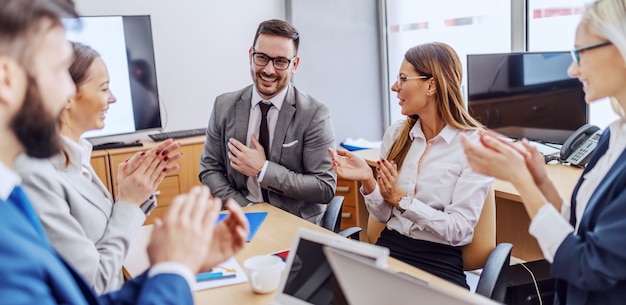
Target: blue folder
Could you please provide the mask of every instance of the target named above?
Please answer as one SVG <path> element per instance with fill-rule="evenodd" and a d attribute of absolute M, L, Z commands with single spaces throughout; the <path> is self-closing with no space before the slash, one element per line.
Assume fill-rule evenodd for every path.
<path fill-rule="evenodd" d="M 266 217 L 268 213 L 266 212 L 249 212 L 245 213 L 245 215 L 249 223 L 250 227 L 250 229 L 249 234 L 246 241 L 250 242 L 258 230 L 261 224 L 264 220 Z M 218 223 L 224 219 L 231 214 L 220 214 L 218 218 Z"/>

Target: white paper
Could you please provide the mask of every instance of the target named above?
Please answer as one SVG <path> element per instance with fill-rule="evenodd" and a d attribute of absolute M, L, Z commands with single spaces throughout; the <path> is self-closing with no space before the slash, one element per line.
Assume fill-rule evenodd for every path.
<path fill-rule="evenodd" d="M 194 291 L 202 290 L 212 288 L 225 286 L 247 282 L 248 281 L 247 277 L 241 267 L 233 256 L 230 259 L 224 262 L 213 268 L 213 272 L 222 272 L 225 274 L 231 273 L 231 270 L 234 270 L 236 275 L 234 278 L 218 279 L 214 279 L 206 281 L 196 282 L 194 289 Z"/>

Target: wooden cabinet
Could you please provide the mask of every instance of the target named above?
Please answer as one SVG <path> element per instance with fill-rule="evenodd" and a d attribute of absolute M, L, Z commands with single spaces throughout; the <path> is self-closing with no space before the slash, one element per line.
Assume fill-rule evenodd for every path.
<path fill-rule="evenodd" d="M 350 227 L 358 226 L 362 228 L 361 238 L 366 238 L 366 234 L 368 214 L 363 198 L 359 191 L 359 182 L 347 180 L 339 179 L 338 178 L 335 196 L 344 196 L 344 201 L 342 206 L 341 225 L 340 229 L 343 230 Z"/>
<path fill-rule="evenodd" d="M 93 151 L 91 158 L 91 164 L 96 174 L 107 188 L 110 192 L 111 188 L 111 179 L 109 162 L 108 153 L 105 151 Z"/>
<path fill-rule="evenodd" d="M 193 186 L 202 184 L 198 180 L 200 156 L 203 150 L 205 136 L 198 136 L 198 137 L 179 139 L 181 146 L 178 151 L 183 153 L 182 158 L 178 161 L 182 167 L 177 171 L 169 174 L 163 179 L 156 192 L 158 206 L 149 216 L 146 220 L 145 224 L 152 224 L 155 218 L 159 218 L 164 215 L 172 200 L 175 196 L 188 191 Z M 103 151 L 95 151 L 92 155 L 91 163 L 98 175 L 105 183 L 114 197 L 117 195 L 117 179 L 118 165 L 135 154 L 152 148 L 159 144 L 150 142 L 141 147 L 137 147 L 114 149 Z"/>

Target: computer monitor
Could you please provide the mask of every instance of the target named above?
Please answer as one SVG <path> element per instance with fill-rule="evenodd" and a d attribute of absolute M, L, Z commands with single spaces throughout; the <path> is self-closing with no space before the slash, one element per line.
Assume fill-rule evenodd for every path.
<path fill-rule="evenodd" d="M 588 122 L 588 110 L 581 84 L 577 79 L 570 78 L 566 71 L 573 60 L 568 52 L 525 52 L 523 53 L 474 54 L 467 55 L 468 99 L 468 109 L 472 115 L 487 127 L 514 138 L 524 137 L 534 140 L 562 144 L 572 132 Z"/>
<path fill-rule="evenodd" d="M 67 35 L 68 40 L 82 43 L 89 46 L 98 52 L 105 63 L 109 72 L 110 82 L 109 86 L 117 101 L 109 108 L 103 129 L 90 131 L 84 134 L 85 138 L 90 138 L 132 133 L 139 131 L 158 129 L 162 128 L 152 35 L 151 20 L 149 15 L 139 16 L 90 16 L 80 17 L 80 23 L 73 19 L 63 19 L 68 28 Z"/>

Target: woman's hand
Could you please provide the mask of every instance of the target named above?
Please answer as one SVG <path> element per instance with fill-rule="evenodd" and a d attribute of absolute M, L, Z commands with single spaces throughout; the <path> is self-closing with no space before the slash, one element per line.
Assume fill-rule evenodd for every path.
<path fill-rule="evenodd" d="M 366 161 L 350 152 L 343 150 L 335 150 L 329 147 L 328 152 L 332 160 L 332 166 L 339 177 L 344 179 L 361 181 L 373 179 L 373 173 Z"/>
<path fill-rule="evenodd" d="M 382 159 L 378 161 L 377 172 L 377 179 L 376 179 L 381 195 L 387 203 L 393 206 L 397 206 L 399 201 L 407 193 L 398 187 L 398 173 L 397 166 L 394 161 L 387 161 L 386 159 Z"/>
<path fill-rule="evenodd" d="M 169 173 L 179 169 L 180 165 L 176 161 L 182 157 L 182 153 L 173 153 L 180 147 L 180 143 L 176 142 L 172 139 L 168 139 L 157 146 L 145 152 L 138 153 L 118 166 L 117 178 L 119 191 L 118 196 L 119 200 L 132 203 L 140 206 L 154 193 L 165 176 Z"/>
<path fill-rule="evenodd" d="M 472 143 L 467 136 L 463 134 L 461 139 L 463 148 L 470 166 L 475 172 L 513 183 L 521 181 L 531 174 L 526 164 L 526 159 L 530 157 L 519 148 L 514 147 L 514 144 L 503 141 L 486 132 L 480 132 L 480 141 L 483 145 Z"/>
<path fill-rule="evenodd" d="M 140 152 L 134 155 L 134 156 L 127 160 L 128 166 L 126 166 L 124 174 L 127 176 L 131 174 L 140 166 L 143 161 L 143 156 L 153 154 L 157 155 L 161 155 L 168 166 L 166 166 L 166 174 L 178 170 L 181 166 L 177 163 L 173 163 L 182 157 L 182 152 L 174 153 L 182 145 L 178 142 L 176 142 L 172 139 L 167 139 L 151 149 L 145 152 L 145 154 Z M 169 164 L 173 164 L 170 167 Z"/>
<path fill-rule="evenodd" d="M 542 185 L 546 183 L 550 182 L 546 169 L 545 164 L 545 159 L 543 155 L 533 146 L 524 138 L 521 142 L 523 146 L 527 152 L 525 155 L 525 159 L 527 167 L 533 177 L 534 180 L 537 185 Z"/>

